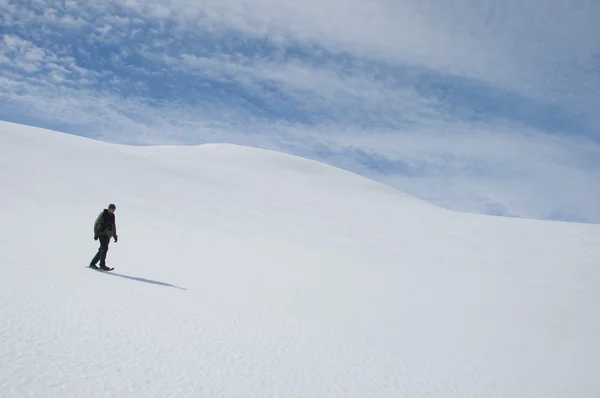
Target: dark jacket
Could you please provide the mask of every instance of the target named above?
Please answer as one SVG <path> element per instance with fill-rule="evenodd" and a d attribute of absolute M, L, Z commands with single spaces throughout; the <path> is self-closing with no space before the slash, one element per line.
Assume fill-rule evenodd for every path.
<path fill-rule="evenodd" d="M 107 209 L 104 209 L 99 215 L 96 220 L 94 226 L 94 236 L 108 236 L 117 237 L 117 233 L 115 219 L 115 215 L 110 213 Z"/>

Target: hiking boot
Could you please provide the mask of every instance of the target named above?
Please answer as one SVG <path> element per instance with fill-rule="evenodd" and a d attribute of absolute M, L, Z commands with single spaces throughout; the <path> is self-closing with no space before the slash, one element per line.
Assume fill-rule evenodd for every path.
<path fill-rule="evenodd" d="M 89 267 L 95 269 L 99 269 L 98 266 L 97 266 L 94 264 L 90 264 Z"/>

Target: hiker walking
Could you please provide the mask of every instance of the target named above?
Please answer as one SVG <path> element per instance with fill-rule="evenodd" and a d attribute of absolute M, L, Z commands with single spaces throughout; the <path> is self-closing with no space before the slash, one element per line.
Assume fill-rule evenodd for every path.
<path fill-rule="evenodd" d="M 118 240 L 114 213 L 116 209 L 115 204 L 109 204 L 108 209 L 104 209 L 97 218 L 94 225 L 94 240 L 100 240 L 100 246 L 97 253 L 90 264 L 91 268 L 109 271 L 113 270 L 115 268 L 110 268 L 106 266 L 106 257 L 111 236 L 116 243 Z M 100 266 L 99 268 L 95 265 L 100 261 Z"/>

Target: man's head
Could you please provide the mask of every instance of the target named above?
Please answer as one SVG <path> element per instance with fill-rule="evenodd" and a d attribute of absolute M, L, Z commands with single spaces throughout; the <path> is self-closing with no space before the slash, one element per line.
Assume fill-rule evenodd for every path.
<path fill-rule="evenodd" d="M 116 209 L 116 206 L 114 204 L 110 204 L 108 207 L 108 211 L 111 213 L 114 213 Z"/>

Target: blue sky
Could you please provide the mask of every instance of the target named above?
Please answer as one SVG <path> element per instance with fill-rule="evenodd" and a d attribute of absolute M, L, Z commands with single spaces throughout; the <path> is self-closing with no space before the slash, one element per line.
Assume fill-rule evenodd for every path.
<path fill-rule="evenodd" d="M 279 150 L 315 159 L 365 175 L 437 204 L 456 210 L 511 216 L 600 223 L 600 27 L 600 3 L 591 1 L 525 0 L 521 1 L 359 0 L 255 0 L 185 1 L 181 0 L 65 1 L 0 1 L 0 119 L 50 128 L 113 142 L 143 145 L 230 142 Z"/>

